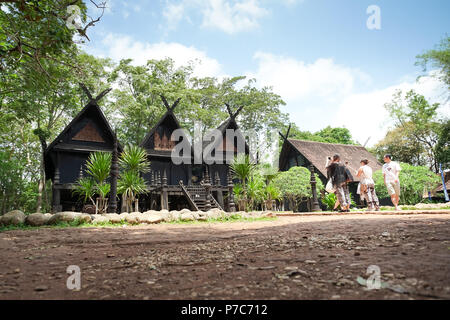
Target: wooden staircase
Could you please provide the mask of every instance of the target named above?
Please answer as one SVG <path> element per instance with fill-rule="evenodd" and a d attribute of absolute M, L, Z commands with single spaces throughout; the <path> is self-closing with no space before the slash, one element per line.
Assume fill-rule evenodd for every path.
<path fill-rule="evenodd" d="M 206 189 L 201 185 L 197 185 L 185 186 L 180 180 L 180 185 L 191 206 L 193 210 L 200 211 L 206 211 Z M 213 196 L 211 193 L 210 201 L 211 205 L 211 209 L 216 208 L 223 210 L 223 209 Z"/>

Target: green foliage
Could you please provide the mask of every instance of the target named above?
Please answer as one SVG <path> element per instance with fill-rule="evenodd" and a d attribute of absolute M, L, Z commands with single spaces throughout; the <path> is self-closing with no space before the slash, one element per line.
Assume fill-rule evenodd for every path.
<path fill-rule="evenodd" d="M 399 177 L 401 189 L 400 200 L 400 204 L 407 205 L 414 205 L 421 202 L 424 191 L 433 189 L 439 184 L 440 180 L 439 176 L 434 173 L 424 166 L 415 166 L 405 163 L 400 163 L 401 169 Z M 381 169 L 374 173 L 373 177 L 375 182 L 375 187 L 378 197 L 381 198 L 389 197 L 386 186 L 384 184 L 384 180 Z"/>
<path fill-rule="evenodd" d="M 108 178 L 110 174 L 111 162 L 111 153 L 103 152 L 95 152 L 91 153 L 86 164 L 87 173 L 94 178 L 97 184 L 101 184 Z"/>
<path fill-rule="evenodd" d="M 126 171 L 122 172 L 118 181 L 118 194 L 125 194 L 128 199 L 131 199 L 132 204 L 137 195 L 142 194 L 146 192 L 146 184 L 144 179 L 140 176 L 138 172 L 132 171 Z"/>
<path fill-rule="evenodd" d="M 272 183 L 275 187 L 279 189 L 282 195 L 289 200 L 292 208 L 296 208 L 302 202 L 308 200 L 306 199 L 312 197 L 312 193 L 310 181 L 311 173 L 307 168 L 301 167 L 292 167 L 289 171 L 281 172 L 273 179 Z M 323 184 L 316 173 L 317 189 L 317 193 L 324 188 Z"/>
<path fill-rule="evenodd" d="M 132 145 L 128 145 L 124 147 L 124 151 L 121 156 L 119 160 L 119 164 L 121 169 L 125 171 L 132 171 L 145 173 L 149 172 L 150 168 L 149 166 L 150 164 L 147 159 L 147 155 L 146 151 L 142 148 L 138 146 Z"/>
<path fill-rule="evenodd" d="M 141 174 L 149 171 L 150 167 L 150 163 L 148 160 L 146 151 L 140 147 L 131 145 L 127 145 L 119 158 L 119 162 L 121 171 L 118 181 L 118 194 L 123 194 L 129 211 L 132 210 L 132 206 L 137 196 L 147 192 L 147 186 L 145 181 Z"/>
<path fill-rule="evenodd" d="M 73 193 L 79 195 L 85 203 L 89 198 L 96 209 L 96 211 L 102 213 L 106 212 L 107 207 L 105 200 L 110 191 L 110 184 L 106 182 L 106 181 L 110 174 L 111 162 L 111 153 L 103 152 L 94 152 L 89 155 L 88 161 L 86 163 L 87 172 L 90 176 L 78 180 Z M 99 195 L 99 203 L 97 204 L 94 200 L 95 195 Z"/>
<path fill-rule="evenodd" d="M 424 72 L 427 71 L 427 68 L 430 64 L 433 69 L 434 68 L 440 69 L 440 74 L 435 75 L 438 79 L 445 83 L 450 90 L 450 36 L 446 35 L 435 49 L 427 51 L 426 53 L 416 56 L 417 60 L 416 65 L 422 66 Z"/>
<path fill-rule="evenodd" d="M 95 201 L 93 199 L 96 192 L 96 185 L 94 179 L 91 178 L 93 177 L 85 177 L 78 180 L 74 190 L 73 189 L 73 194 L 77 194 L 78 195 L 82 198 L 83 202 L 87 202 L 89 200 L 91 201 L 93 205 L 95 205 Z"/>
<path fill-rule="evenodd" d="M 324 203 L 327 207 L 328 210 L 333 210 L 337 200 L 336 194 L 334 193 L 326 193 L 322 198 L 322 203 Z"/>
<path fill-rule="evenodd" d="M 441 129 L 439 134 L 438 141 L 435 148 L 436 150 L 436 158 L 437 162 L 442 164 L 443 169 L 449 169 L 450 167 L 450 120 L 446 120 L 448 121 L 444 122 L 440 129 Z"/>
<path fill-rule="evenodd" d="M 90 2 L 83 0 L 36 0 L 30 1 L 2 1 L 2 8 L 0 12 L 0 68 L 8 78 L 14 78 L 16 68 L 25 68 L 34 69 L 51 78 L 51 73 L 46 67 L 46 63 L 50 61 L 69 65 L 76 49 L 76 42 L 83 41 L 86 37 L 86 30 L 96 24 L 90 24 L 91 21 L 87 21 L 87 2 L 99 8 L 104 6 L 100 3 Z M 76 5 L 80 10 L 81 28 L 68 28 L 67 23 L 70 15 L 67 11 L 70 5 Z"/>
<path fill-rule="evenodd" d="M 327 143 L 348 144 L 356 144 L 353 140 L 350 131 L 346 128 L 333 128 L 329 126 L 321 130 L 314 133 L 307 131 L 302 131 L 293 123 L 289 134 L 289 138 L 301 140 L 314 141 Z M 287 129 L 287 125 L 284 130 L 286 133 Z"/>
<path fill-rule="evenodd" d="M 428 165 L 433 171 L 438 172 L 437 154 L 441 152 L 437 148 L 437 144 L 444 122 L 438 119 L 438 115 L 437 111 L 439 107 L 438 103 L 431 105 L 424 97 L 411 90 L 404 95 L 400 89 L 394 95 L 392 101 L 385 104 L 385 108 L 389 113 L 395 124 L 395 128 L 387 133 L 386 137 L 375 147 L 378 152 L 378 158 L 382 157 L 381 152 L 392 151 L 393 158 L 415 165 Z"/>
<path fill-rule="evenodd" d="M 256 164 L 251 161 L 249 156 L 244 154 L 239 154 L 230 165 L 230 169 L 232 170 L 233 176 L 235 178 L 239 179 L 241 182 L 244 190 L 244 194 L 245 194 L 246 184 L 248 179 L 252 176 L 256 169 Z"/>

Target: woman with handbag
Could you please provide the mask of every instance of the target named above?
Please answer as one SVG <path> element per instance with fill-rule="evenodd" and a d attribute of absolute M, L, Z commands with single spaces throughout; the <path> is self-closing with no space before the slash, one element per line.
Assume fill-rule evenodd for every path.
<path fill-rule="evenodd" d="M 373 178 L 372 177 L 373 171 L 368 165 L 369 162 L 366 158 L 360 161 L 361 166 L 357 172 L 357 177 L 361 177 L 360 186 L 360 194 L 363 199 L 365 199 L 368 205 L 368 211 L 373 211 L 371 210 L 379 211 L 379 203 L 378 198 L 375 191 Z"/>

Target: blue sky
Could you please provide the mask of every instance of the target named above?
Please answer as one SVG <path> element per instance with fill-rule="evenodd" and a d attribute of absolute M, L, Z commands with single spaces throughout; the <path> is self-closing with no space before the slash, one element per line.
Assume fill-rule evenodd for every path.
<path fill-rule="evenodd" d="M 142 64 L 148 59 L 170 56 L 180 65 L 192 59 L 201 59 L 203 63 L 196 68 L 197 75 L 218 77 L 244 75 L 256 78 L 258 85 L 269 85 L 288 103 L 283 109 L 301 129 L 316 131 L 328 125 L 348 127 L 356 139 L 362 143 L 370 136 L 369 146 L 383 137 L 389 126 L 383 106 L 390 98 L 396 89 L 406 90 L 412 88 L 425 95 L 430 101 L 443 103 L 441 110 L 443 114 L 450 115 L 450 106 L 444 103 L 442 97 L 443 86 L 429 76 L 416 83 L 421 70 L 414 65 L 416 55 L 435 46 L 446 34 L 450 34 L 450 1 L 442 0 L 418 1 L 310 0 L 137 0 L 131 1 L 109 0 L 109 8 L 100 23 L 89 31 L 91 42 L 83 48 L 90 53 L 116 59 L 133 58 L 136 64 Z M 370 5 L 379 6 L 381 15 L 381 30 L 369 30 L 365 24 L 370 15 L 366 11 Z"/>

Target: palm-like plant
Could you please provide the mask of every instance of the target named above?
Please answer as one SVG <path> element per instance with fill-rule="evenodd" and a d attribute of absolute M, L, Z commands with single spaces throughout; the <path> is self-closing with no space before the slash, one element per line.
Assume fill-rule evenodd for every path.
<path fill-rule="evenodd" d="M 95 206 L 94 196 L 96 192 L 95 183 L 95 181 L 90 177 L 85 177 L 78 180 L 74 190 L 73 189 L 73 194 L 78 194 L 83 200 L 83 202 L 87 202 L 89 200 L 91 201 L 94 206 Z"/>
<path fill-rule="evenodd" d="M 144 179 L 141 177 L 141 173 L 147 173 L 150 169 L 150 163 L 147 158 L 147 153 L 143 148 L 136 146 L 129 145 L 124 148 L 124 151 L 121 155 L 119 161 L 120 167 L 122 171 L 118 181 L 118 193 L 123 195 L 123 200 L 126 201 L 128 211 L 132 210 L 132 206 L 139 194 L 146 193 L 147 186 Z"/>
<path fill-rule="evenodd" d="M 104 152 L 96 152 L 90 154 L 86 165 L 87 170 L 85 171 L 91 176 L 79 179 L 73 192 L 81 196 L 85 203 L 89 198 L 96 208 L 96 212 L 102 213 L 106 212 L 107 204 L 106 198 L 110 191 L 110 184 L 105 181 L 109 177 L 111 165 L 111 154 Z M 98 194 L 97 203 L 94 199 L 95 194 Z"/>
<path fill-rule="evenodd" d="M 272 209 L 274 199 L 275 200 L 282 200 L 282 194 L 280 190 L 272 184 L 268 184 L 270 185 L 267 185 L 264 191 L 264 197 L 266 200 L 266 206 L 269 210 Z"/>
<path fill-rule="evenodd" d="M 127 145 L 124 149 L 124 151 L 121 156 L 119 160 L 119 164 L 121 169 L 125 171 L 131 171 L 144 173 L 149 172 L 150 168 L 150 164 L 147 159 L 147 154 L 145 150 L 139 146 Z"/>
<path fill-rule="evenodd" d="M 89 158 L 86 164 L 87 172 L 90 175 L 95 179 L 98 184 L 101 184 L 109 177 L 111 165 L 111 160 L 112 156 L 111 153 L 101 152 L 96 152 L 90 154 Z"/>
<path fill-rule="evenodd" d="M 230 167 L 233 173 L 234 178 L 238 178 L 241 182 L 244 190 L 244 196 L 246 192 L 246 184 L 248 180 L 255 171 L 256 169 L 256 164 L 252 163 L 249 156 L 244 154 L 239 154 L 234 160 L 231 164 Z"/>
<path fill-rule="evenodd" d="M 124 198 L 127 203 L 127 207 L 129 210 L 132 209 L 132 206 L 136 199 L 137 195 L 145 193 L 147 186 L 144 179 L 140 176 L 138 172 L 132 171 L 124 171 L 121 175 L 118 181 L 118 193 L 124 195 Z"/>
<path fill-rule="evenodd" d="M 247 194 L 249 202 L 248 205 L 249 205 L 249 209 L 252 210 L 264 199 L 264 183 L 261 178 L 260 176 L 254 175 L 253 174 L 248 181 L 247 188 Z"/>

